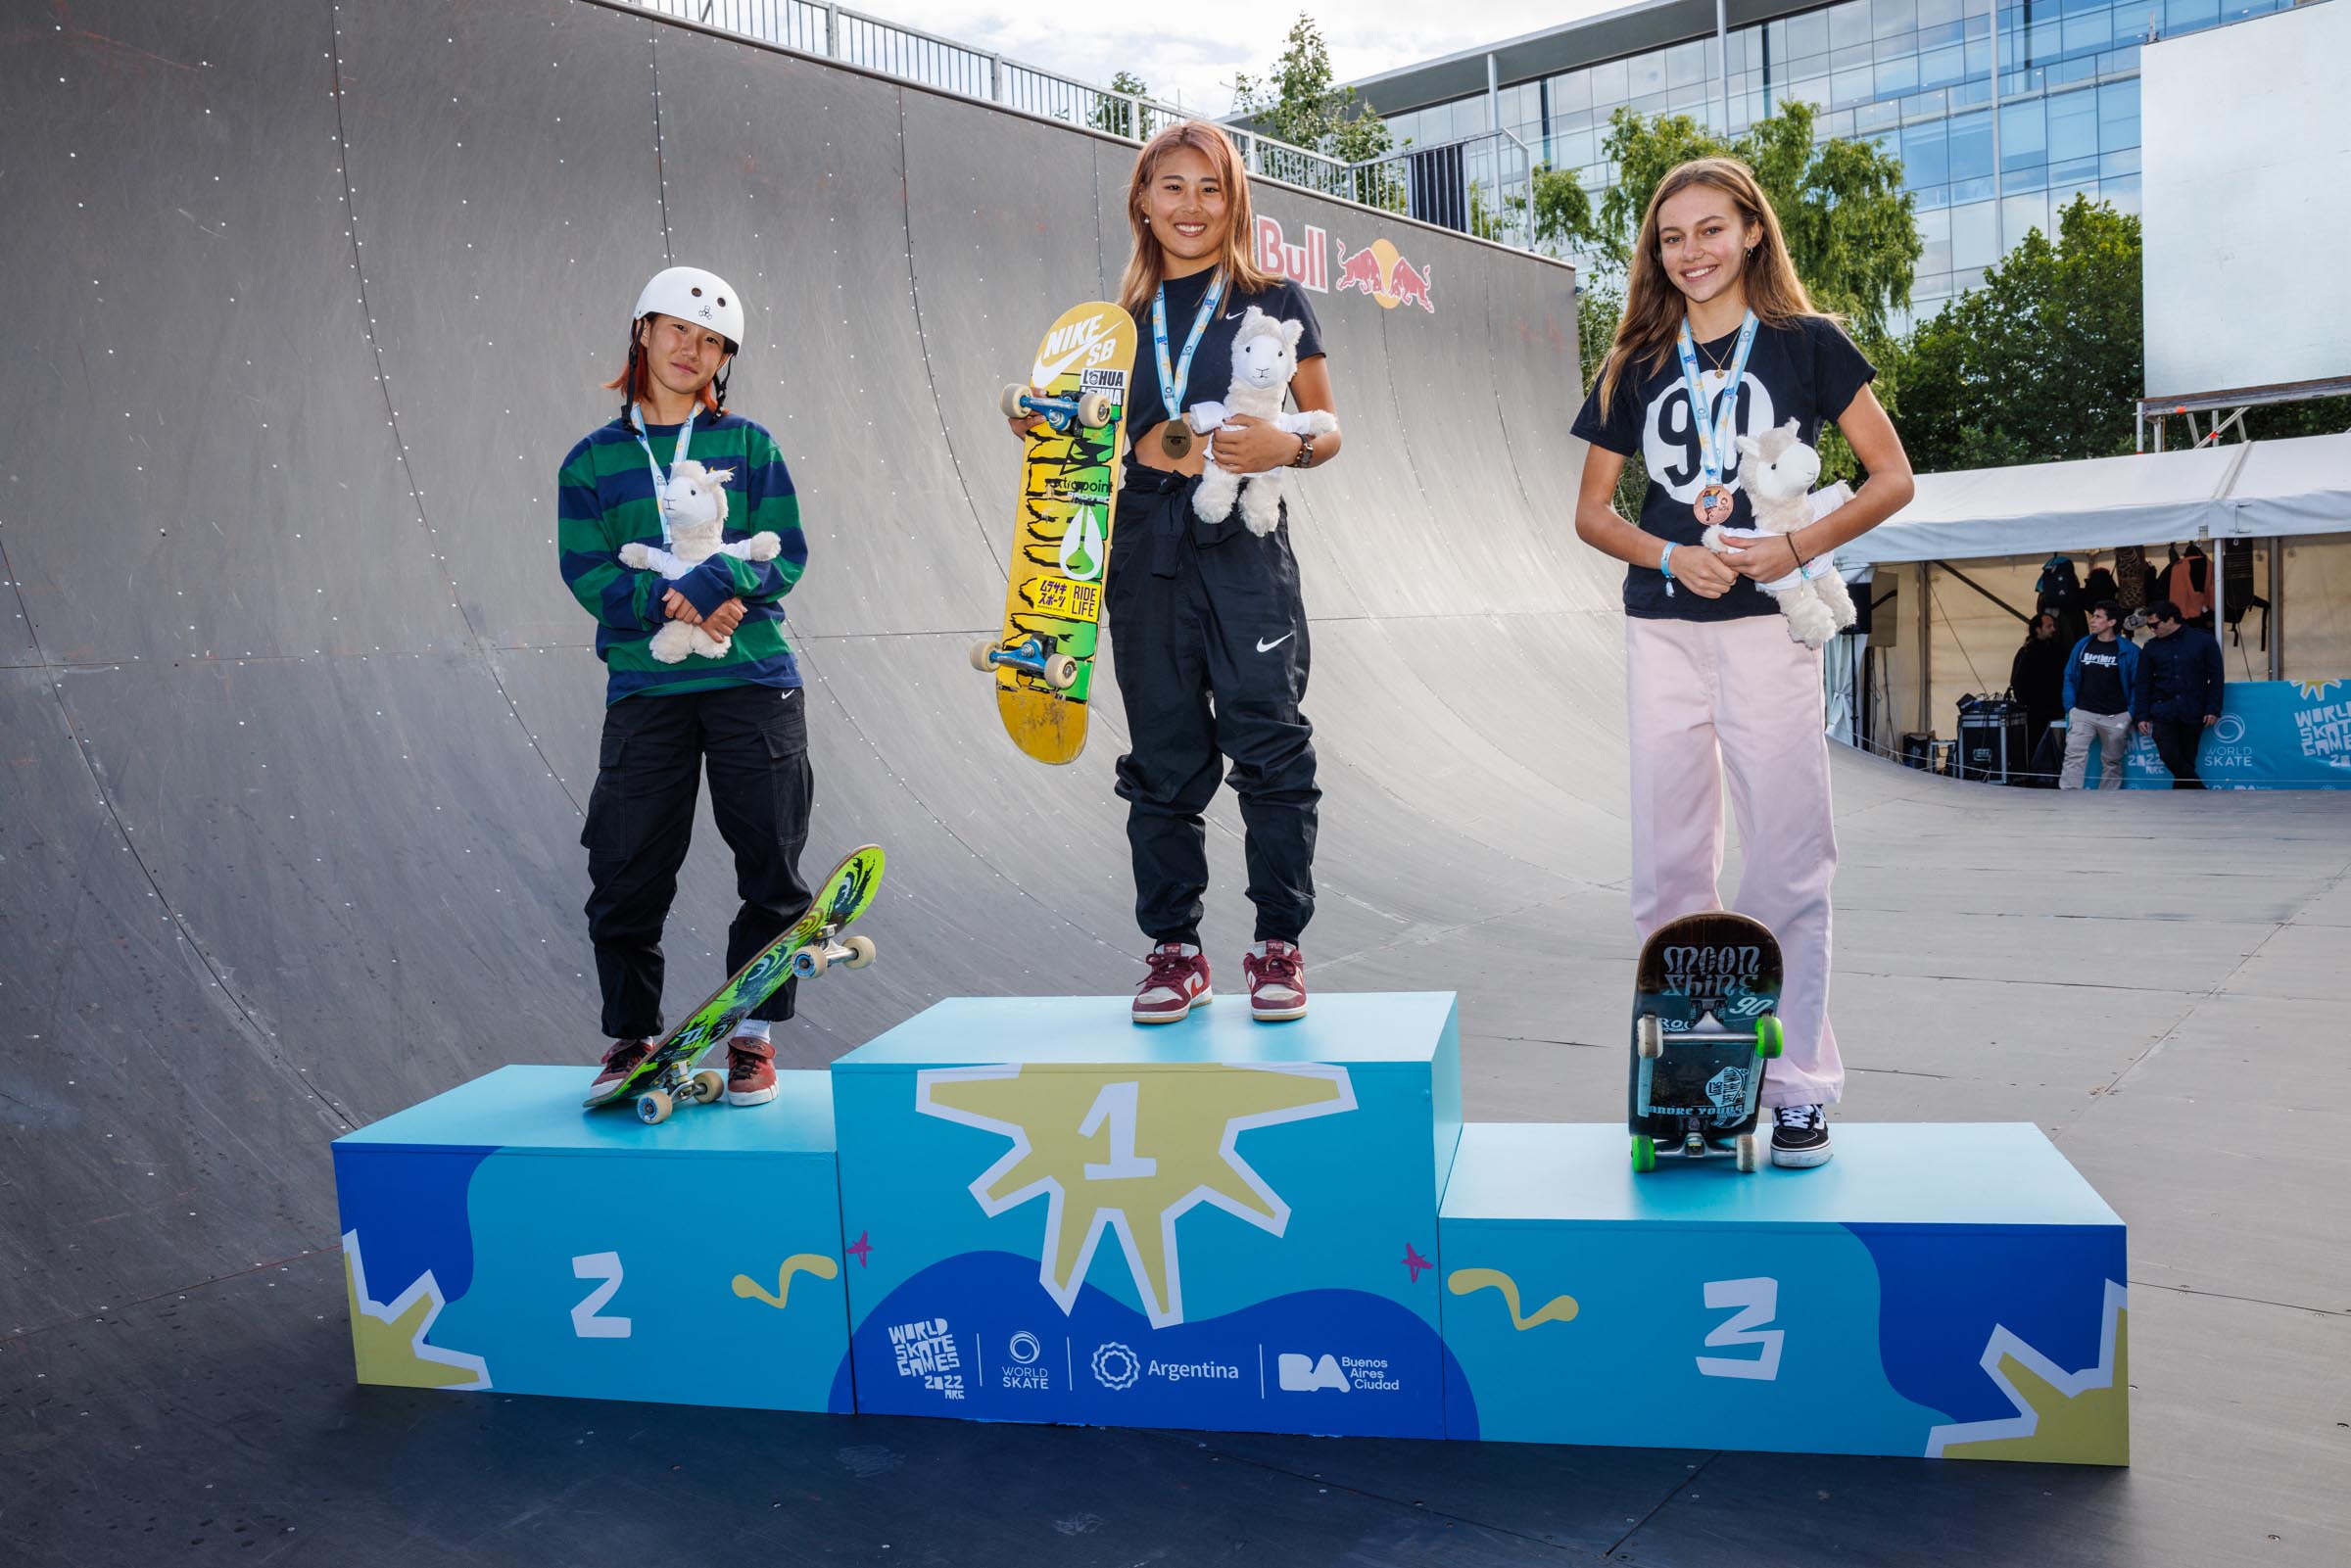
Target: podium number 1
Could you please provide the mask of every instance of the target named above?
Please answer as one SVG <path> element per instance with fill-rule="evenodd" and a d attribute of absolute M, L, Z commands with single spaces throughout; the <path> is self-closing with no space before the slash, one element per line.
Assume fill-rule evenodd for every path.
<path fill-rule="evenodd" d="M 1756 1346 L 1753 1355 L 1696 1356 L 1699 1371 L 1705 1376 L 1775 1381 L 1781 1357 L 1784 1330 L 1760 1327 L 1776 1315 L 1777 1281 L 1769 1276 L 1706 1282 L 1703 1288 L 1705 1306 L 1711 1309 L 1740 1308 L 1733 1316 L 1714 1327 L 1703 1343 L 1713 1350 Z"/>
<path fill-rule="evenodd" d="M 1079 1127 L 1081 1136 L 1091 1138 L 1107 1122 L 1109 1130 L 1110 1160 L 1105 1164 L 1086 1163 L 1082 1170 L 1086 1180 L 1109 1180 L 1147 1177 L 1156 1173 L 1156 1159 L 1137 1156 L 1134 1151 L 1139 1095 L 1139 1081 L 1105 1084 Z"/>

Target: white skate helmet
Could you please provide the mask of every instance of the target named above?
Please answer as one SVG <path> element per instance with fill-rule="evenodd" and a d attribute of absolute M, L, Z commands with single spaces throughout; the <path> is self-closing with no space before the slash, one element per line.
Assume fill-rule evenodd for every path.
<path fill-rule="evenodd" d="M 744 315 L 741 300 L 729 284 L 712 272 L 689 266 L 672 266 L 654 275 L 645 286 L 638 299 L 633 315 L 636 320 L 656 312 L 708 326 L 727 340 L 731 352 L 738 352 L 744 340 Z"/>

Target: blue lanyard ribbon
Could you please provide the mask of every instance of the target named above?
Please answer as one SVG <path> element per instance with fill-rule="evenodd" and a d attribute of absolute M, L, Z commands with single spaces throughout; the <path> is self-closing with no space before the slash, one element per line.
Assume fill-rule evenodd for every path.
<path fill-rule="evenodd" d="M 652 474 L 654 499 L 661 525 L 663 546 L 665 550 L 672 541 L 667 505 L 668 477 L 655 457 L 647 433 L 648 423 L 643 407 L 640 404 L 633 405 L 636 438 L 644 451 Z M 687 455 L 695 421 L 695 410 L 691 409 L 679 431 L 671 461 L 671 473 Z"/>
<path fill-rule="evenodd" d="M 1190 365 L 1209 322 L 1215 318 L 1224 286 L 1224 275 L 1219 268 L 1197 311 L 1179 362 L 1171 366 L 1164 280 L 1155 297 L 1153 318 L 1158 372 L 1163 403 L 1169 420 L 1180 418 L 1182 395 L 1187 384 Z"/>
<path fill-rule="evenodd" d="M 1724 453 L 1731 448 L 1736 432 L 1737 400 L 1759 322 L 1751 309 L 1745 315 L 1725 386 L 1725 400 L 1718 420 L 1704 393 L 1692 335 L 1686 315 L 1678 334 L 1677 346 L 1685 383 L 1700 443 L 1700 459 L 1703 485 L 1719 485 L 1724 471 Z"/>

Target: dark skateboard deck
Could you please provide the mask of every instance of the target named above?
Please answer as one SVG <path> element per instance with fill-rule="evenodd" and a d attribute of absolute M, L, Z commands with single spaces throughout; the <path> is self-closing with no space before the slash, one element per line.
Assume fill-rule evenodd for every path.
<path fill-rule="evenodd" d="M 1785 978 L 1781 951 L 1769 927 L 1743 915 L 1715 912 L 1681 917 L 1658 928 L 1644 945 L 1636 971 L 1628 1106 L 1634 1166 L 1653 1170 L 1660 1156 L 1699 1156 L 1729 1147 L 1741 1171 L 1758 1168 L 1762 1151 L 1755 1131 L 1766 1066 L 1783 1048 L 1777 1010 Z"/>

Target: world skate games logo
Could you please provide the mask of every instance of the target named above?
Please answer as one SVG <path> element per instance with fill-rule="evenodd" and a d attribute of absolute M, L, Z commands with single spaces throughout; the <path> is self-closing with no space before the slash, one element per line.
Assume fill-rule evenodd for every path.
<path fill-rule="evenodd" d="M 1386 309 L 1405 304 L 1416 304 L 1425 311 L 1433 313 L 1433 267 L 1413 264 L 1384 236 L 1350 256 L 1343 241 L 1335 242 L 1338 271 L 1337 292 L 1358 290 L 1370 296 Z"/>

